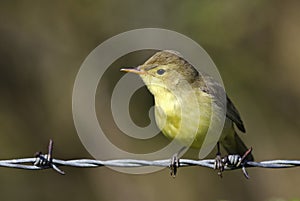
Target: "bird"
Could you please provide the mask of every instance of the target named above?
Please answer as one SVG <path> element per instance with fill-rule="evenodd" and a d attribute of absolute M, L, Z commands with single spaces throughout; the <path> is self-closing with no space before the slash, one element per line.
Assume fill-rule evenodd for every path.
<path fill-rule="evenodd" d="M 164 135 L 171 140 L 176 139 L 184 147 L 188 145 L 189 148 L 200 149 L 205 138 L 211 122 L 212 108 L 213 103 L 217 108 L 226 107 L 225 113 L 221 109 L 217 111 L 217 117 L 221 115 L 226 115 L 224 126 L 220 137 L 216 145 L 218 150 L 216 159 L 218 164 L 217 168 L 222 169 L 219 144 L 221 144 L 228 154 L 236 154 L 242 156 L 249 150 L 237 133 L 237 128 L 242 134 L 246 132 L 244 124 L 238 111 L 226 93 L 224 88 L 211 76 L 203 72 L 198 72 L 195 67 L 184 58 L 179 52 L 172 50 L 162 50 L 157 52 L 148 59 L 141 65 L 131 68 L 122 68 L 121 71 L 136 74 L 140 76 L 150 92 L 154 96 L 155 108 L 155 117 L 156 123 Z M 252 153 L 248 153 L 246 160 L 251 161 L 255 160 Z M 225 104 L 220 94 L 225 93 Z M 181 123 L 185 117 L 188 121 Z M 195 134 L 190 131 L 196 128 Z"/>

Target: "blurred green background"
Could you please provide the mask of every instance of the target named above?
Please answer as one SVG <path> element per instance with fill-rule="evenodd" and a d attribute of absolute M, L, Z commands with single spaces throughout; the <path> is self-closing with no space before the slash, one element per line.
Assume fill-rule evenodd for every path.
<path fill-rule="evenodd" d="M 136 28 L 155 27 L 170 29 L 186 35 L 199 43 L 210 55 L 219 69 L 229 95 L 239 110 L 245 123 L 247 134 L 242 136 L 247 145 L 253 146 L 256 160 L 281 159 L 300 159 L 299 137 L 300 89 L 299 81 L 300 69 L 300 1 L 263 0 L 243 1 L 232 0 L 224 1 L 173 1 L 169 0 L 161 1 L 122 1 L 108 0 L 94 1 L 90 0 L 58 1 L 0 1 L 0 133 L 1 159 L 29 157 L 36 151 L 45 151 L 49 138 L 54 139 L 54 155 L 58 158 L 68 159 L 75 158 L 92 158 L 80 142 L 74 126 L 72 116 L 72 91 L 75 78 L 81 64 L 89 53 L 102 42 L 116 34 Z M 147 175 L 129 175 L 116 172 L 107 168 L 89 169 L 79 169 L 63 167 L 68 175 L 62 176 L 51 170 L 41 171 L 29 171 L 4 168 L 0 168 L 0 196 L 2 200 L 132 200 L 225 200 L 274 201 L 297 200 L 300 196 L 300 169 L 248 169 L 251 180 L 246 180 L 240 171 L 225 172 L 223 180 L 219 178 L 216 172 L 210 169 L 193 167 L 180 169 L 176 179 L 170 178 L 168 169 Z M 102 82 L 101 96 L 97 96 L 98 111 L 108 107 L 110 94 L 115 80 L 122 76 L 118 70 L 121 66 L 115 65 Z M 127 59 L 124 65 L 139 65 L 145 58 Z M 112 134 L 117 130 L 110 119 L 102 122 Z M 99 119 L 105 119 L 106 113 L 98 112 Z M 152 98 L 148 93 L 145 98 L 151 104 Z"/>

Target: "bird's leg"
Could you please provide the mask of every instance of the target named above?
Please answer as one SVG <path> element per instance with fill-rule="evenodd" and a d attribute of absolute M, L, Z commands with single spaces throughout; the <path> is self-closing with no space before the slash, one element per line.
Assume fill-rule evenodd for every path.
<path fill-rule="evenodd" d="M 170 170 L 170 173 L 173 178 L 175 178 L 175 177 L 177 173 L 177 171 L 180 165 L 179 159 L 179 155 L 186 149 L 186 147 L 182 147 L 179 151 L 172 156 L 171 161 L 169 166 Z"/>
<path fill-rule="evenodd" d="M 224 170 L 224 165 L 222 161 L 220 150 L 220 144 L 221 143 L 217 142 L 217 152 L 214 165 L 214 169 L 220 170 L 218 171 L 218 175 L 221 177 L 222 177 L 222 173 Z"/>

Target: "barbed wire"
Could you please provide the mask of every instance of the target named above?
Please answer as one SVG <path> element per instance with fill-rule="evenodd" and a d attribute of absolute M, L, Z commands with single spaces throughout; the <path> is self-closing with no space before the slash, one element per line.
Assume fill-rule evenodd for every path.
<path fill-rule="evenodd" d="M 193 160 L 191 159 L 179 159 L 176 164 L 171 164 L 170 159 L 156 160 L 151 161 L 147 160 L 128 159 L 106 160 L 82 159 L 66 160 L 56 159 L 52 157 L 53 147 L 53 142 L 51 139 L 48 146 L 48 154 L 43 154 L 40 152 L 36 152 L 35 157 L 29 158 L 25 158 L 5 160 L 0 160 L 0 167 L 16 168 L 20 169 L 33 170 L 42 170 L 50 168 L 63 175 L 66 173 L 58 167 L 61 166 L 67 166 L 81 168 L 92 168 L 105 166 L 116 167 L 124 167 L 128 168 L 150 166 L 165 167 L 169 167 L 171 170 L 171 175 L 175 176 L 178 167 L 199 166 L 214 169 L 216 169 L 216 159 Z M 238 169 L 242 169 L 244 175 L 249 178 L 246 168 L 250 167 L 269 168 L 289 168 L 296 167 L 300 166 L 300 160 L 271 160 L 258 162 L 250 161 L 245 160 L 246 156 L 253 151 L 251 147 L 242 157 L 238 155 L 229 155 L 221 159 L 223 165 L 219 170 L 219 175 L 222 176 L 222 171 L 226 171 Z"/>

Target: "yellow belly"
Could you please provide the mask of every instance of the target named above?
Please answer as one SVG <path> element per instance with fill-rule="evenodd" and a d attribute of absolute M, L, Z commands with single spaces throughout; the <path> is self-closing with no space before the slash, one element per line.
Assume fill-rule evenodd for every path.
<path fill-rule="evenodd" d="M 200 148 L 204 140 L 210 124 L 211 118 L 211 98 L 203 94 L 197 96 L 197 101 L 182 101 L 177 99 L 171 95 L 165 94 L 164 99 L 159 99 L 155 98 L 155 116 L 158 127 L 162 130 L 163 134 L 169 139 L 177 141 L 184 146 L 196 148 Z M 179 104 L 184 102 L 189 104 Z M 189 98 L 187 97 L 181 97 L 184 98 Z"/>

